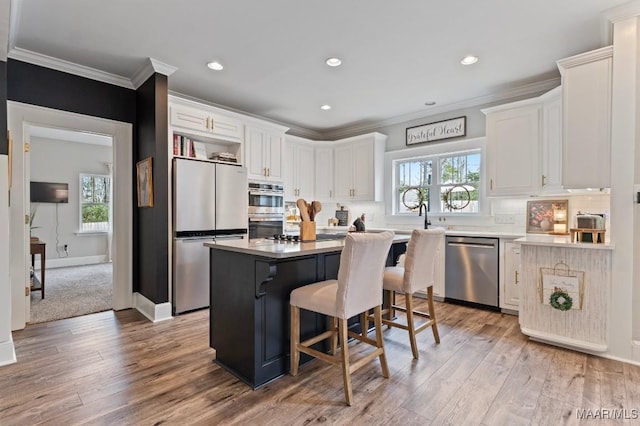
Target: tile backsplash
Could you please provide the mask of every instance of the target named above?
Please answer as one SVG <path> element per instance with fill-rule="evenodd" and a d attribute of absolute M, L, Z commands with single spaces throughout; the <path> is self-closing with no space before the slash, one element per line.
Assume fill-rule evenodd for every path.
<path fill-rule="evenodd" d="M 576 226 L 576 214 L 580 213 L 605 213 L 605 228 L 609 230 L 610 195 L 605 193 L 595 194 L 567 194 L 563 196 L 544 197 L 502 198 L 488 199 L 489 208 L 485 210 L 487 214 L 480 216 L 458 216 L 430 214 L 430 219 L 432 226 L 448 227 L 452 229 L 471 230 L 485 230 L 489 228 L 496 231 L 526 233 L 527 207 L 527 202 L 536 199 L 549 199 L 568 200 L 568 229 Z M 414 215 L 402 218 L 386 216 L 385 206 L 383 202 L 347 202 L 343 203 L 329 202 L 323 202 L 323 209 L 317 216 L 316 221 L 321 225 L 326 225 L 328 221 L 342 205 L 349 211 L 349 225 L 364 212 L 366 218 L 365 225 L 369 228 L 411 229 L 423 226 L 423 218 Z"/>

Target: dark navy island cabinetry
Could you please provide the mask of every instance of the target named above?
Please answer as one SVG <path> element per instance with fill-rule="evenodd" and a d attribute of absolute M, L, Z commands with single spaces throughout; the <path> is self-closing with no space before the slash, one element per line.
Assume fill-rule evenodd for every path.
<path fill-rule="evenodd" d="M 216 350 L 215 362 L 254 388 L 261 386 L 289 371 L 289 295 L 293 289 L 318 281 L 336 279 L 344 240 L 321 241 L 308 243 L 281 243 L 264 240 L 232 240 L 205 244 L 210 250 L 210 346 Z M 326 316 L 301 310 L 301 340 L 318 334 L 327 329 L 328 323 Z M 409 235 L 396 235 L 387 260 L 387 265 L 392 265 L 400 254 L 404 253 Z M 358 318 L 351 318 L 350 326 L 359 330 Z M 300 362 L 306 362 L 312 358 L 303 356 Z"/>

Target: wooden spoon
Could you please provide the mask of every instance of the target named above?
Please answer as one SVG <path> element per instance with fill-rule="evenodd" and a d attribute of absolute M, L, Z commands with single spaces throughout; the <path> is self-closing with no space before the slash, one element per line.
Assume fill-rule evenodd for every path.
<path fill-rule="evenodd" d="M 322 206 L 320 202 L 318 201 L 312 201 L 312 203 L 314 210 L 315 215 L 321 211 L 322 210 Z"/>
<path fill-rule="evenodd" d="M 304 221 L 310 221 L 310 218 L 308 210 L 306 201 L 303 199 L 299 199 L 295 202 L 300 212 L 301 220 Z"/>
<path fill-rule="evenodd" d="M 315 217 L 315 211 L 312 203 L 307 203 L 307 208 L 310 219 L 310 221 L 314 221 Z"/>

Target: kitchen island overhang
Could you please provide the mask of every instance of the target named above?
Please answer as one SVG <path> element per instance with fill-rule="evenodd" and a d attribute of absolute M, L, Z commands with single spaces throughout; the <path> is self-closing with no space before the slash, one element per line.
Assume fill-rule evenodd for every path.
<path fill-rule="evenodd" d="M 301 243 L 279 242 L 268 240 L 246 240 L 211 241 L 203 244 L 210 249 L 210 346 L 216 350 L 216 363 L 255 389 L 289 372 L 289 295 L 293 289 L 315 282 L 337 278 L 341 252 L 344 245 L 344 239 Z M 300 319 L 301 327 L 301 339 L 318 334 L 328 328 L 328 319 L 323 315 L 302 310 Z M 386 264 L 393 265 L 399 255 L 405 252 L 410 235 L 395 235 Z M 348 322 L 354 330 L 359 330 L 358 318 L 354 317 Z M 302 357 L 301 363 L 309 361 L 312 357 Z M 319 351 L 329 349 L 319 344 Z"/>

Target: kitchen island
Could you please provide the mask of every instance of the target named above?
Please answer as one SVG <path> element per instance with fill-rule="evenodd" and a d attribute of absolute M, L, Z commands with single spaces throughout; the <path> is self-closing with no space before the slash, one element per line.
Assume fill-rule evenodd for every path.
<path fill-rule="evenodd" d="M 571 242 L 569 236 L 526 235 L 528 236 L 514 241 L 521 245 L 521 265 L 522 273 L 519 320 L 522 332 L 533 339 L 593 354 L 605 353 L 609 348 L 612 281 L 612 256 L 615 246 L 609 243 Z"/>
<path fill-rule="evenodd" d="M 284 242 L 263 239 L 251 240 L 231 240 L 204 243 L 210 250 L 210 346 L 216 350 L 216 363 L 255 389 L 289 372 L 289 295 L 293 289 L 315 282 L 337 278 L 340 256 L 344 243 L 344 237 L 333 240 L 300 243 Z M 327 330 L 328 322 L 326 316 L 301 310 L 301 340 Z M 405 251 L 410 235 L 395 235 L 387 260 L 387 265 L 393 265 L 398 256 Z M 350 321 L 350 327 L 359 330 L 358 317 Z M 309 361 L 312 357 L 302 356 L 301 363 Z M 321 343 L 316 346 L 319 350 L 327 350 Z"/>

